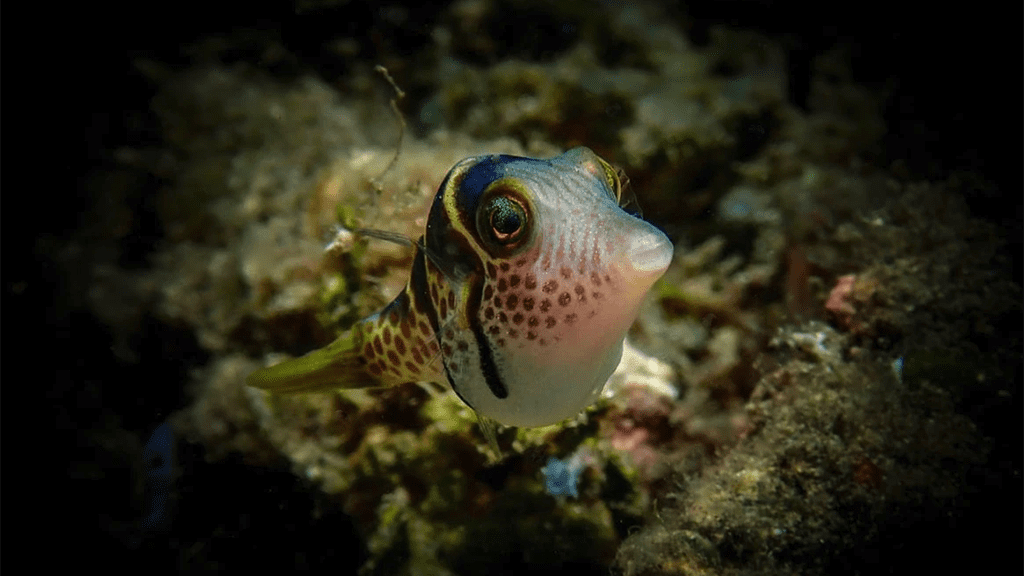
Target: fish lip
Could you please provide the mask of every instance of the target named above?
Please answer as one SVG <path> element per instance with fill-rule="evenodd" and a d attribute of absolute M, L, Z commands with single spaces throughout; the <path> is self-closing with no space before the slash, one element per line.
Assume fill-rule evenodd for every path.
<path fill-rule="evenodd" d="M 662 274 L 668 267 L 673 257 L 673 247 L 670 241 L 660 230 L 654 229 L 633 236 L 626 251 L 631 268 L 637 272 Z"/>

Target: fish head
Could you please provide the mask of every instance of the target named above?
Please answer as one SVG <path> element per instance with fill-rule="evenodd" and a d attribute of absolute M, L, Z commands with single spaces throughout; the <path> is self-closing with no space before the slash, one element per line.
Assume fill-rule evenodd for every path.
<path fill-rule="evenodd" d="M 508 425 L 535 426 L 551 424 L 574 415 L 595 401 L 620 360 L 624 336 L 635 318 L 644 295 L 667 268 L 672 258 L 672 244 L 662 231 L 620 208 L 621 182 L 616 170 L 590 150 L 581 146 L 549 160 L 497 155 L 468 158 L 456 165 L 445 179 L 431 210 L 425 244 L 438 273 L 432 277 L 446 284 L 434 299 L 437 308 L 445 308 L 438 321 L 444 370 L 453 388 L 466 403 L 481 414 Z"/>

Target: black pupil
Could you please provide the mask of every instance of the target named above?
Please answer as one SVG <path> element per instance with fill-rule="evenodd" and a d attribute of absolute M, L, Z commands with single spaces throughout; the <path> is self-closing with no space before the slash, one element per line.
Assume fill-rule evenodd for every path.
<path fill-rule="evenodd" d="M 492 207 L 490 221 L 493 229 L 499 237 L 507 236 L 515 234 L 522 227 L 522 216 L 516 204 L 512 201 L 504 197 L 500 197 L 495 199 Z"/>

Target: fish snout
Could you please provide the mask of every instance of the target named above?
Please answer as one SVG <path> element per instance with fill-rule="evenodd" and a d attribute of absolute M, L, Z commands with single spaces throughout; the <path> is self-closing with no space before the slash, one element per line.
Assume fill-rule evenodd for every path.
<path fill-rule="evenodd" d="M 658 229 L 648 223 L 637 220 L 638 225 L 623 241 L 619 263 L 622 271 L 625 276 L 635 281 L 641 281 L 645 280 L 652 283 L 664 273 L 671 262 L 673 254 L 673 245 L 666 235 Z"/>

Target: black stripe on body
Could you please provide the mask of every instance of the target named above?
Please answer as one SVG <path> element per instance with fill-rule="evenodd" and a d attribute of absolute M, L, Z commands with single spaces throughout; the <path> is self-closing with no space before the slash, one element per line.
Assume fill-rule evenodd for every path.
<path fill-rule="evenodd" d="M 481 304 L 483 273 L 481 266 L 478 273 L 469 275 L 470 280 L 469 299 L 466 303 L 467 320 L 477 345 L 481 371 L 488 388 L 497 398 L 502 399 L 508 397 L 508 391 L 499 374 L 489 345 L 479 320 L 478 312 Z M 423 303 L 421 308 L 428 317 L 440 347 L 441 328 L 436 310 L 429 294 L 429 284 L 424 250 L 419 249 L 413 263 L 410 285 L 416 304 Z M 472 404 L 466 400 L 445 365 L 445 373 L 450 385 L 461 400 L 472 408 Z"/>
<path fill-rule="evenodd" d="M 441 333 L 437 312 L 429 292 L 429 281 L 426 266 L 425 250 L 418 245 L 412 268 L 409 286 L 414 301 L 418 307 L 427 317 L 433 331 L 439 349 L 441 345 L 440 338 Z M 445 362 L 441 363 L 450 386 L 459 398 L 469 407 L 474 408 L 460 392 Z"/>
<path fill-rule="evenodd" d="M 429 283 L 427 275 L 424 249 L 417 247 L 411 271 L 409 286 L 410 297 L 414 308 L 426 315 L 436 338 L 439 334 L 439 323 L 436 311 L 429 295 Z"/>
<path fill-rule="evenodd" d="M 497 399 L 504 399 L 508 397 L 508 391 L 497 369 L 493 356 L 493 352 L 488 344 L 483 328 L 480 323 L 478 313 L 481 303 L 482 285 L 482 268 L 481 273 L 474 276 L 469 291 L 469 299 L 466 306 L 469 325 L 477 343 L 479 359 L 481 370 L 488 388 Z"/>
<path fill-rule="evenodd" d="M 464 309 L 470 329 L 476 341 L 481 372 L 488 388 L 495 397 L 503 399 L 508 397 L 508 391 L 497 369 L 493 354 L 479 320 L 479 314 L 485 270 L 482 262 L 471 244 L 471 240 L 475 235 L 475 218 L 476 202 L 487 184 L 496 180 L 495 165 L 506 157 L 492 156 L 478 162 L 467 170 L 454 170 L 448 174 L 433 202 L 428 219 L 428 225 L 418 259 L 423 261 L 423 254 L 427 255 L 431 264 L 438 269 L 451 284 L 451 289 L 464 282 L 468 282 L 468 299 Z M 470 179 L 473 185 L 472 202 L 467 204 L 463 188 L 467 174 L 471 169 L 476 177 Z M 456 223 L 448 212 L 445 201 L 445 196 L 456 194 Z M 446 367 L 445 372 L 454 391 L 468 405 L 473 406 L 466 401 Z M 426 298 L 429 298 L 429 286 L 424 282 Z M 435 325 L 435 330 L 440 341 L 440 326 Z M 425 263 L 422 275 L 426 278 Z M 482 172 L 479 167 L 484 164 Z"/>

